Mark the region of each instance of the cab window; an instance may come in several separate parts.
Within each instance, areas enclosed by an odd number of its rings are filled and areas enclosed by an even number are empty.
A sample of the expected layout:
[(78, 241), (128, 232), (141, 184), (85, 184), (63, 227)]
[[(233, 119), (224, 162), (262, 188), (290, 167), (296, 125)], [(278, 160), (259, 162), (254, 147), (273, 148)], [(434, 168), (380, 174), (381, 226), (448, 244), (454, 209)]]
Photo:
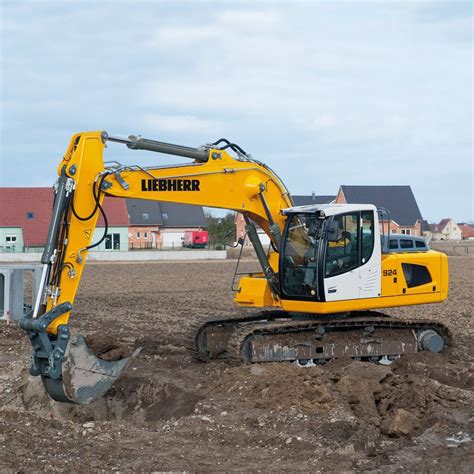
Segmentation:
[(282, 288), (286, 295), (291, 296), (306, 297), (315, 298), (317, 291), (317, 258), (321, 233), (322, 220), (311, 214), (294, 214), (290, 219), (284, 245), (282, 269)]
[(349, 271), (360, 266), (359, 244), (360, 226), (360, 216), (359, 212), (335, 216), (332, 219), (338, 224), (336, 240), (331, 242), (326, 242), (325, 277), (332, 277)]
[(413, 242), (412, 240), (404, 239), (400, 239), (400, 248), (403, 249), (411, 249), (414, 247)]
[(365, 211), (361, 213), (362, 233), (362, 246), (361, 265), (365, 264), (370, 258), (373, 252), (374, 244), (374, 215), (372, 211)]

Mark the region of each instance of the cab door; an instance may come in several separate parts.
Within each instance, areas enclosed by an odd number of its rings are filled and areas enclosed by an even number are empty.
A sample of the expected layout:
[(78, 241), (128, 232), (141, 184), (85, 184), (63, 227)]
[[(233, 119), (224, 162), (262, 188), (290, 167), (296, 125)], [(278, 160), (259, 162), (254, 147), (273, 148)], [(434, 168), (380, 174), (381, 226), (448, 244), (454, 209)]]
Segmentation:
[(326, 240), (325, 245), (326, 245), (323, 271), (324, 281), (324, 293), (326, 301), (332, 301), (358, 299), (360, 291), (359, 287), (360, 271), (360, 212), (349, 213), (333, 216), (332, 220), (337, 224), (337, 240), (331, 242)]
[(337, 222), (339, 231), (338, 240), (334, 242), (326, 241), (324, 264), (324, 293), (326, 301), (334, 301), (378, 297), (381, 291), (381, 244), (378, 238), (378, 220), (373, 210), (360, 211), (334, 216), (333, 220)]

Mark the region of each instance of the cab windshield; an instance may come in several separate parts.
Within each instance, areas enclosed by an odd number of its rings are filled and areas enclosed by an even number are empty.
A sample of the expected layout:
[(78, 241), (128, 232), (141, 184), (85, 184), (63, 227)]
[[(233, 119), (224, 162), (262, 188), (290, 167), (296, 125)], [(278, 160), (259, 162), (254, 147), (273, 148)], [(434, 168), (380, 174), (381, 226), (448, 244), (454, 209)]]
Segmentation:
[(284, 245), (282, 272), (282, 280), (283, 290), (286, 295), (293, 296), (303, 296), (314, 297), (317, 293), (317, 278), (318, 254), (322, 231), (322, 227), (324, 220), (313, 214), (293, 214), (289, 219)]

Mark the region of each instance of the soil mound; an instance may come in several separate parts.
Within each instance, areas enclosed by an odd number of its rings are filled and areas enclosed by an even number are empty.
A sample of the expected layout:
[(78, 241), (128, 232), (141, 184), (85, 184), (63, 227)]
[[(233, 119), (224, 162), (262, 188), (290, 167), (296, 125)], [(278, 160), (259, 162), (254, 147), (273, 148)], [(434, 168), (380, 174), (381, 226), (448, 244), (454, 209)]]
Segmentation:
[[(426, 356), (418, 363), (415, 358), (389, 366), (357, 361), (338, 361), (323, 367), (302, 368), (285, 363), (261, 365), (228, 369), (212, 388), (212, 393), (231, 398), (238, 396), (240, 402), (252, 408), (280, 411), (298, 410), (307, 414), (316, 412), (325, 417), (334, 413), (342, 414), (343, 420), (371, 427), (386, 435), (398, 437), (420, 433), (441, 420), (451, 417), (456, 406), (460, 404), (468, 406), (474, 402), (474, 392), (457, 386), (462, 384), (457, 376), (446, 369), (440, 373), (433, 361), (437, 362), (436, 353), (432, 357)], [(454, 382), (451, 386), (435, 379), (434, 375), (446, 382)]]
[(84, 406), (54, 402), (46, 394), (39, 377), (27, 377), (21, 388), (21, 399), (26, 409), (48, 416), (48, 413), (59, 419), (82, 423), (86, 421), (127, 421), (140, 425), (161, 420), (177, 419), (191, 414), (200, 398), (198, 395), (170, 383), (164, 383), (160, 384), (145, 378), (124, 375), (104, 397), (89, 405)]

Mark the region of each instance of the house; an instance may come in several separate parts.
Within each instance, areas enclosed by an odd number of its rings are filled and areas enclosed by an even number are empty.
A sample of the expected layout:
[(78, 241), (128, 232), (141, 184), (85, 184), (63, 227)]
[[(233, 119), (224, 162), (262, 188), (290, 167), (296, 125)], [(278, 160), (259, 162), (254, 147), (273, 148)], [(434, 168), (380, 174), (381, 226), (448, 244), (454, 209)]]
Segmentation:
[[(52, 188), (46, 187), (33, 187), (23, 188), (5, 187), (0, 189), (0, 251), (20, 252), (27, 251), (42, 251), (46, 241), (51, 218), (54, 196)], [(105, 240), (97, 247), (91, 250), (128, 250), (128, 216), (124, 200), (116, 198), (107, 198), (104, 201), (103, 207), (108, 219), (108, 233)], [(92, 242), (97, 242), (103, 236), (104, 228), (104, 221), (100, 215)]]
[(383, 224), (387, 230), (390, 224), (390, 232), (393, 233), (421, 236), (427, 228), (426, 222), (423, 224), (423, 219), (414, 195), (409, 185), (385, 185), (369, 186), (341, 185), (335, 201), (336, 203), (359, 204), (373, 204), (378, 208), (382, 208), (389, 211), (390, 221), (384, 219)]
[(459, 223), (458, 226), (460, 227), (461, 231), (461, 235), (463, 240), (474, 240), (474, 226), (464, 223)]
[[(333, 195), (325, 195), (317, 196), (314, 192), (310, 195), (291, 195), (295, 206), (299, 206), (315, 204), (327, 204), (333, 202), (337, 197)], [(235, 217), (236, 235), (236, 241), (246, 235), (245, 226), (245, 222), (242, 214), (237, 212)], [(257, 230), (261, 242), (264, 247), (268, 247), (270, 244), (270, 239), (266, 233), (257, 225)], [(246, 239), (245, 246), (250, 246), (252, 245), (248, 239)]]
[(335, 195), (316, 195), (314, 192), (310, 195), (292, 195), (293, 203), (294, 201), (295, 206), (300, 206), (316, 204), (329, 204), (335, 201), (336, 197)]
[[(107, 218), (108, 226), (108, 231), (105, 240), (98, 246), (90, 250), (101, 251), (115, 250), (122, 251), (128, 251), (128, 228), (129, 222), (125, 199), (119, 198), (105, 197), (103, 204), (104, 212)], [(94, 234), (92, 243), (97, 242), (101, 239), (104, 233), (104, 221), (102, 215), (100, 214)]]
[(135, 199), (130, 198), (126, 200), (129, 218), (129, 249), (152, 248), (172, 248), (181, 247), (185, 230), (198, 230), (206, 226), (206, 220), (203, 208), (200, 206), (165, 202), (151, 200)]
[(431, 224), (430, 229), (434, 240), (461, 240), (462, 236), (462, 231), (459, 225), (449, 218), (446, 218), (441, 220), (438, 224)]

